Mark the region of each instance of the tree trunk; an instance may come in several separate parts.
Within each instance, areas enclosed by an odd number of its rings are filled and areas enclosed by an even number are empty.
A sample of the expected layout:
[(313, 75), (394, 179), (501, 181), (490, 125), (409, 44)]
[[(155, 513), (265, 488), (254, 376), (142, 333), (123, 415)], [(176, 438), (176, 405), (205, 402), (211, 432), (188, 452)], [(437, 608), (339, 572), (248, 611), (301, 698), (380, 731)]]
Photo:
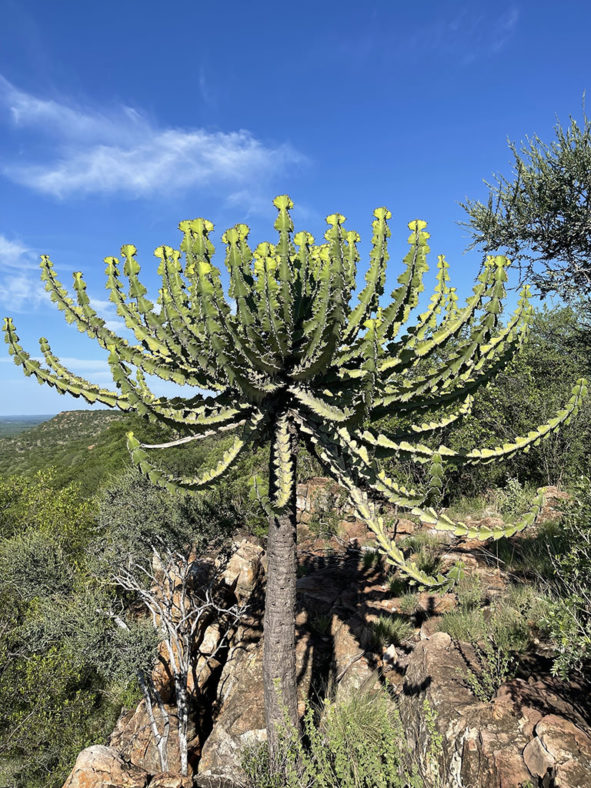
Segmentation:
[[(296, 570), (296, 462), (297, 437), (294, 429), (292, 433), (293, 483), (289, 504), (280, 516), (270, 516), (267, 546), (268, 563), (264, 623), (264, 644), (263, 667), (266, 724), (272, 772), (277, 773), (281, 768), (278, 746), (278, 731), (291, 723), (297, 730), (298, 724), (295, 646)], [(271, 445), (270, 470), (270, 490), (274, 490), (274, 440)]]

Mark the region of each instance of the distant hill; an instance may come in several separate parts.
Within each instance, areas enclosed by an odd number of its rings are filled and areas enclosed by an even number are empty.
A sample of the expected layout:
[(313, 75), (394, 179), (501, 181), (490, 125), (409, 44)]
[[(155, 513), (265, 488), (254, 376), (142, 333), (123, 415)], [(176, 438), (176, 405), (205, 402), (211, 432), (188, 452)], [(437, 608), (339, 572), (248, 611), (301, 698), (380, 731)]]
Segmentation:
[[(172, 438), (171, 431), (148, 423), (137, 415), (129, 415), (110, 410), (65, 411), (44, 422), (10, 437), (0, 438), (0, 475), (29, 475), (52, 466), (56, 475), (55, 484), (60, 487), (72, 481), (79, 482), (83, 495), (91, 495), (121, 472), (130, 462), (126, 444), (126, 433), (131, 430), (143, 440), (150, 443), (157, 443)], [(167, 451), (154, 460), (174, 473), (189, 473), (205, 461), (211, 462), (216, 456), (221, 457), (232, 437), (210, 438)]]
[(65, 411), (50, 419), (11, 436), (0, 438), (0, 475), (22, 474), (27, 475), (51, 466), (56, 468), (59, 484), (65, 484), (75, 479), (81, 482), (85, 492), (92, 493), (108, 475), (121, 469), (128, 460), (124, 434), (135, 426), (138, 418), (115, 411), (103, 410), (83, 410), (79, 411)]
[(37, 415), (33, 416), (0, 416), (0, 438), (12, 436), (29, 429), (39, 424), (52, 418), (52, 415)]

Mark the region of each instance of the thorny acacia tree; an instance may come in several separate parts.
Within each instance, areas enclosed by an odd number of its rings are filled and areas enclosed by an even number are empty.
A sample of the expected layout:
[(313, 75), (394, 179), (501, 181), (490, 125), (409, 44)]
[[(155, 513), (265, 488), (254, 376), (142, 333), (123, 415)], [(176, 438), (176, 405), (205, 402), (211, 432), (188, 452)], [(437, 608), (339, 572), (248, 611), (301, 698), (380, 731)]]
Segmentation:
[[(497, 461), (537, 443), (571, 418), (586, 392), (586, 381), (579, 380), (566, 407), (547, 423), (514, 441), (494, 448), (455, 451), (443, 445), (433, 451), (422, 440), (460, 417), (471, 408), (472, 393), (498, 373), (524, 342), (532, 315), (525, 287), (516, 310), (505, 326), (499, 321), (507, 277), (505, 257), (489, 257), (466, 304), (460, 308), (449, 284), (445, 257), (439, 257), (436, 289), (428, 306), (411, 327), (405, 324), (419, 300), (429, 247), (425, 221), (411, 221), (410, 249), (387, 307), (379, 304), (385, 288), (389, 210), (375, 210), (369, 268), (355, 306), (350, 305), (356, 274), (358, 233), (344, 229), (344, 216), (330, 215), (324, 243), (316, 245), (308, 232), (293, 233), (289, 196), (276, 197), (278, 243), (262, 243), (252, 252), (247, 243), (249, 228), (241, 223), (223, 234), (233, 307), (225, 300), (219, 271), (212, 263), (211, 222), (202, 219), (180, 222), (183, 239), (179, 251), (163, 245), (156, 250), (162, 283), (156, 305), (146, 298), (133, 245), (122, 246), (123, 272), (129, 284), (125, 293), (118, 258), (106, 258), (109, 295), (139, 343), (132, 345), (112, 332), (92, 308), (81, 273), (74, 273), (75, 303), (57, 279), (50, 259), (42, 257), (42, 277), (51, 296), (67, 318), (107, 349), (117, 392), (101, 389), (65, 369), (43, 338), (40, 344), (47, 366), (31, 358), (21, 347), (11, 319), (5, 321), (6, 339), (16, 362), (40, 381), (87, 400), (134, 411), (177, 430), (181, 438), (161, 445), (143, 445), (130, 433), (128, 443), (132, 458), (154, 483), (173, 489), (200, 490), (221, 476), (251, 442), (270, 443), (268, 569), (264, 631), (265, 706), (271, 753), (276, 751), (276, 726), (284, 722), (283, 708), (297, 726), (295, 655), (296, 510), (296, 457), (298, 442), (303, 441), (351, 497), (359, 517), (367, 522), (387, 560), (412, 580), (426, 587), (438, 587), (449, 581), (444, 575), (430, 576), (406, 559), (388, 532), (379, 508), (380, 500), (411, 510), (423, 523), (440, 530), (485, 539), (511, 535), (534, 521), (542, 497), (521, 521), (504, 527), (478, 529), (450, 519), (430, 506), (437, 501), (446, 467)], [(195, 476), (173, 476), (150, 462), (148, 452), (231, 430), (236, 436), (220, 462)], [(424, 491), (408, 489), (387, 476), (377, 463), (380, 457), (410, 458), (429, 467), (428, 482)], [(190, 397), (158, 398), (149, 391), (143, 372), (202, 390)], [(387, 416), (406, 425), (390, 435), (370, 427)]]
[(549, 145), (536, 136), (519, 145), (511, 142), (509, 146), (514, 158), (513, 177), (495, 176), (495, 183), (486, 183), (490, 194), (486, 204), (479, 201), (467, 201), (461, 205), (468, 213), (468, 221), (463, 223), (472, 233), (472, 247), (478, 246), (486, 252), (506, 249), (520, 267), (523, 275), (536, 284), (542, 293), (556, 291), (564, 297), (588, 296), (591, 291), (591, 120), (584, 115), (581, 127), (572, 117), (568, 127), (556, 126), (554, 139)]

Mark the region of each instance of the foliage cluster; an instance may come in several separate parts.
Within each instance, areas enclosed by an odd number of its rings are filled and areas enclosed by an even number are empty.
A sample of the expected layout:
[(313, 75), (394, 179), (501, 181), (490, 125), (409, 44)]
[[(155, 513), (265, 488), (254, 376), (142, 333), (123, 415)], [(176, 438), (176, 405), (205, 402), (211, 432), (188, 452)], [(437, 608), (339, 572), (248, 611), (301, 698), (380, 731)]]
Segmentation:
[(371, 623), (370, 636), (370, 643), (373, 649), (379, 650), (392, 644), (399, 645), (412, 634), (413, 630), (412, 624), (405, 617), (394, 614), (389, 615), (383, 614)]
[[(172, 548), (190, 543), (202, 549), (227, 536), (240, 517), (230, 497), (224, 499), (222, 491), (206, 501), (177, 497), (154, 487), (136, 471), (129, 471), (94, 501), (83, 497), (74, 483), (60, 488), (56, 475), (42, 471), (31, 477), (0, 478), (0, 785), (26, 785), (31, 788), (59, 788), (79, 751), (91, 744), (106, 740), (123, 705), (134, 704), (140, 697), (136, 679), (138, 669), (151, 670), (158, 639), (149, 620), (125, 612), (136, 601), (115, 589), (110, 578), (124, 562), (147, 560), (151, 542), (163, 541)], [(115, 625), (115, 617), (127, 619), (127, 630)]]
[[(122, 701), (117, 686), (109, 687), (88, 658), (89, 649), (81, 647), (84, 636), (96, 621), (91, 592), (85, 589), (84, 548), (92, 533), (93, 519), (91, 506), (81, 499), (73, 485), (55, 489), (55, 478), (45, 472), (30, 479), (19, 477), (0, 481), (0, 666), (0, 782), (4, 785), (26, 785), (32, 788), (60, 785), (80, 749), (101, 738), (114, 723)], [(94, 634), (95, 644), (99, 651), (109, 647), (100, 624)]]
[[(547, 306), (534, 311), (530, 337), (518, 354), (487, 386), (475, 392), (472, 410), (463, 417), (461, 422), (446, 428), (439, 439), (458, 451), (475, 444), (492, 447), (527, 432), (532, 422), (541, 423), (550, 418), (568, 393), (569, 383), (573, 378), (589, 373), (588, 335), (581, 328), (583, 317), (580, 309), (558, 306), (551, 308)], [(591, 410), (585, 406), (573, 417), (572, 421), (525, 453), (518, 453), (500, 463), (477, 465), (449, 472), (444, 479), (444, 503), (451, 506), (460, 503), (463, 498), (487, 497), (488, 491), (502, 488), (515, 499), (518, 484), (530, 490), (549, 484), (567, 485), (575, 480), (591, 461)], [(424, 473), (410, 462), (398, 462), (389, 466), (392, 475), (407, 483), (424, 483)], [(503, 505), (502, 500), (492, 501), (488, 498), (482, 506)], [(510, 519), (511, 509), (517, 510), (511, 503), (503, 513)], [(523, 512), (523, 503), (514, 501), (518, 506)]]
[(523, 275), (544, 293), (555, 291), (566, 297), (579, 295), (581, 290), (589, 292), (591, 280), (591, 120), (584, 114), (582, 126), (573, 117), (565, 129), (558, 123), (555, 129), (555, 138), (549, 145), (536, 136), (519, 145), (509, 143), (514, 160), (513, 179), (497, 175), (495, 184), (488, 184), (489, 197), (486, 205), (478, 201), (467, 201), (463, 205), (468, 215), (466, 226), (471, 230), (473, 245), (487, 251), (505, 250), (520, 266)]
[(541, 634), (547, 634), (547, 630), (542, 632), (540, 628), (550, 609), (550, 598), (532, 585), (512, 585), (501, 595), (489, 601), (485, 599), (480, 581), (475, 576), (464, 576), (457, 589), (458, 607), (442, 616), (441, 630), (446, 632), (460, 644), (467, 643), (471, 645), (475, 659), (468, 659), (464, 677), (467, 684), (476, 696), (483, 701), (491, 701), (500, 686), (515, 674), (519, 658), (525, 654)]
[[(265, 744), (247, 748), (243, 755), (243, 766), (249, 788), (422, 788), (421, 772), (430, 766), (420, 760), (407, 743), (395, 703), (385, 690), (381, 688), (360, 690), (335, 700), (326, 699), (317, 716), (310, 707), (304, 718), (304, 739), (285, 722), (281, 731), (279, 748), (286, 777), (277, 778), (269, 773), (268, 751)], [(438, 754), (438, 742), (433, 738), (433, 746), (426, 755), (426, 760), (435, 761)]]
[(582, 670), (591, 663), (591, 481), (584, 477), (579, 483), (575, 498), (565, 513), (560, 525), (555, 553), (552, 557), (553, 571), (550, 583), (553, 602), (545, 619), (553, 641), (557, 645), (558, 655), (553, 664), (553, 672), (564, 678), (576, 670)]

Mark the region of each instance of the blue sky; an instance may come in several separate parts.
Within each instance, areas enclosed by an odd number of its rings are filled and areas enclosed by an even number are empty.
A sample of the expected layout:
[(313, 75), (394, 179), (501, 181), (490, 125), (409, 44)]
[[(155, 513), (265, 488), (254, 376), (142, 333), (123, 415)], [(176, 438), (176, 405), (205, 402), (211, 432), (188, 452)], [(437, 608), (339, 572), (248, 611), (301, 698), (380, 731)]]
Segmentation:
[[(460, 293), (466, 296), (480, 261), (477, 253), (463, 254), (469, 238), (457, 222), (464, 217), (459, 200), (486, 197), (483, 181), (495, 172), (510, 173), (511, 158), (506, 141), (536, 134), (549, 141), (556, 119), (581, 118), (582, 93), (589, 88), (591, 7), (587, 2), (404, 2), (245, 2), (205, 3), (194, 0), (103, 0), (98, 4), (77, 0), (0, 0), (0, 312), (14, 317), (22, 344), (36, 356), (38, 336), (47, 336), (55, 351), (74, 371), (105, 385), (111, 378), (99, 347), (67, 324), (40, 287), (38, 255), (48, 253), (66, 285), (74, 270), (83, 270), (95, 305), (116, 326), (118, 321), (104, 291), (103, 257), (118, 254), (121, 243), (136, 243), (146, 285), (157, 288), (153, 248), (163, 243), (179, 245), (178, 221), (203, 215), (215, 222), (217, 238), (229, 226), (246, 220), (254, 242), (273, 239), (273, 195), (286, 192), (295, 200), (295, 227), (322, 236), (324, 215), (340, 211), (365, 240), (361, 247), (366, 260), (372, 209), (385, 204), (393, 211), (390, 282), (393, 286), (406, 245), (408, 220), (424, 217), (430, 224), (432, 256), (445, 252)], [(24, 377), (0, 348), (0, 415), (51, 413), (84, 405)]]

